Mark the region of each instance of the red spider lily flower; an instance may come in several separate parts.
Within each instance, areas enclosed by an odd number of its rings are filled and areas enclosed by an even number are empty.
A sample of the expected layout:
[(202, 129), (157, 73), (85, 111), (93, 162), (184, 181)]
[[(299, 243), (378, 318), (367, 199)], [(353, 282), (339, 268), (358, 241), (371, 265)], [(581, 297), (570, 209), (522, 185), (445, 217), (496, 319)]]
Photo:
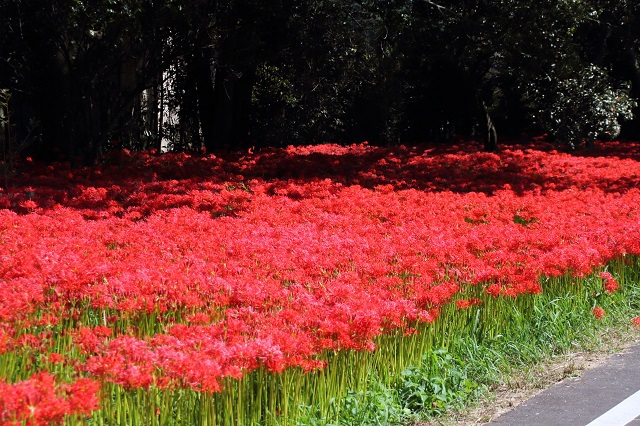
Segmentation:
[(79, 378), (69, 386), (68, 385), (67, 391), (69, 408), (72, 413), (80, 413), (88, 415), (94, 410), (98, 409), (99, 405), (99, 395), (100, 385), (98, 382), (88, 378)]
[(0, 354), (2, 354), (8, 351), (13, 349), (15, 345), (15, 341), (11, 335), (4, 330), (0, 329)]
[[(122, 155), (121, 164), (70, 173), (68, 165), (27, 163), (23, 182), (0, 193), (0, 352), (12, 350), (20, 343), (49, 354), (54, 336), (36, 331), (66, 320), (84, 321), (83, 303), (106, 312), (105, 325), (124, 325), (128, 338), (113, 337), (111, 327), (78, 327), (71, 334), (75, 351), (88, 356), (87, 363), (66, 359), (67, 366), (128, 387), (161, 386), (217, 391), (226, 378), (240, 378), (260, 365), (275, 371), (296, 366), (306, 370), (323, 367), (314, 358), (324, 350), (371, 350), (376, 335), (409, 331), (415, 323), (435, 321), (442, 307), (474, 285), (494, 297), (540, 293), (540, 276), (590, 275), (595, 267), (625, 255), (640, 256), (640, 192), (635, 189), (640, 171), (635, 161), (605, 157), (576, 157), (541, 146), (513, 146), (497, 154), (478, 154), (467, 147), (379, 148), (364, 144), (345, 146), (327, 144), (313, 147), (287, 147), (221, 158), (183, 153), (156, 157), (147, 153)], [(164, 333), (144, 336), (144, 328), (127, 327), (139, 318), (152, 318)], [(606, 146), (628, 158), (640, 152), (639, 143)], [(603, 274), (603, 292), (616, 291), (615, 278)], [(461, 310), (482, 302), (469, 299), (455, 302)], [(323, 178), (304, 176), (302, 170), (318, 170)], [(37, 198), (25, 197), (37, 187)]]
[(89, 415), (92, 411), (97, 409), (99, 404), (98, 396), (99, 383), (87, 378), (81, 378), (70, 384), (56, 384), (53, 375), (48, 373), (37, 373), (27, 380), (12, 384), (0, 382), (0, 413), (2, 413), (2, 419), (10, 424), (19, 424), (40, 425), (61, 424), (65, 416), (73, 414)]
[(592, 313), (594, 317), (598, 320), (599, 320), (605, 316), (605, 312), (604, 309), (598, 306), (597, 306), (593, 308)]
[(100, 326), (96, 326), (93, 330), (93, 332), (96, 336), (101, 337), (109, 337), (113, 334), (113, 330), (107, 326), (101, 325)]
[(195, 314), (186, 316), (185, 318), (189, 323), (194, 324), (206, 324), (210, 322), (211, 321), (209, 317), (209, 316), (204, 313), (197, 313)]
[(46, 314), (36, 322), (38, 323), (37, 324), (41, 326), (53, 326), (57, 325), (59, 321), (59, 317), (55, 315), (51, 314)]
[(35, 210), (38, 206), (36, 202), (30, 199), (23, 201), (20, 204), (20, 206), (26, 210), (31, 211)]
[(637, 317), (633, 319), (631, 323), (632, 323), (632, 325), (640, 327), (640, 317)]
[(48, 357), (48, 361), (53, 364), (59, 364), (64, 362), (65, 358), (61, 354), (55, 353), (51, 353)]
[(80, 327), (73, 335), (74, 343), (78, 345), (81, 349), (82, 353), (88, 354), (96, 352), (99, 344), (99, 339), (95, 332), (91, 328), (87, 327)]
[(609, 295), (617, 290), (618, 290), (619, 286), (617, 282), (613, 276), (608, 272), (604, 271), (605, 272), (601, 272), (598, 276), (602, 279), (604, 280), (604, 286), (605, 290)]
[(469, 308), (472, 305), (470, 301), (465, 299), (461, 299), (456, 301), (456, 305), (460, 310), (464, 310)]
[(486, 290), (485, 290), (487, 294), (495, 298), (496, 298), (500, 295), (502, 291), (502, 287), (498, 284), (493, 284), (489, 285)]

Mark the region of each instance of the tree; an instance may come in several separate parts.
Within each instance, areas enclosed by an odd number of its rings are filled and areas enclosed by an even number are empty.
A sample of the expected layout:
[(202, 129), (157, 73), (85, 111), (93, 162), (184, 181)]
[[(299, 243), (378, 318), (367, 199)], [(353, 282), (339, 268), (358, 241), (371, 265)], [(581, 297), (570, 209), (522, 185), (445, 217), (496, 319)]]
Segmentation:
[(526, 1), (502, 0), (491, 2), (469, 0), (437, 3), (429, 1), (413, 2), (411, 18), (412, 43), (406, 56), (412, 58), (408, 69), (410, 93), (407, 103), (415, 118), (415, 111), (426, 111), (431, 130), (439, 136), (461, 130), (469, 133), (470, 121), (485, 141), (485, 150), (494, 150), (497, 145), (497, 125), (516, 121), (511, 130), (525, 131), (525, 118), (529, 117), (539, 131), (549, 132), (562, 142), (574, 145), (582, 141), (592, 141), (596, 135), (614, 135), (619, 128), (619, 117), (629, 118), (632, 102), (623, 83), (609, 76), (606, 70), (590, 63), (584, 49), (593, 46), (594, 39), (585, 47), (585, 39), (580, 37), (581, 30), (606, 13), (591, 2), (559, 1)]
[[(640, 3), (627, 0), (593, 0), (593, 5), (597, 12), (596, 16), (580, 29), (578, 36), (580, 37), (583, 54), (589, 62), (602, 69), (607, 69), (614, 82), (628, 82), (629, 92), (634, 100), (640, 99)], [(633, 110), (636, 119), (629, 119), (622, 128), (622, 134), (629, 138), (640, 138), (640, 111), (637, 105)]]
[(139, 134), (128, 127), (133, 119), (132, 112), (141, 92), (150, 86), (152, 80), (162, 69), (163, 38), (158, 36), (156, 27), (146, 27), (146, 23), (155, 21), (163, 8), (150, 2), (133, 0), (127, 1), (101, 0), (89, 2), (66, 0), (47, 2), (9, 0), (4, 2), (0, 11), (6, 31), (5, 38), (7, 80), (6, 84), (20, 95), (24, 103), (34, 110), (32, 117), (41, 134), (40, 142), (34, 148), (36, 154), (49, 158), (61, 153), (74, 163), (78, 158), (92, 163), (111, 138), (124, 137), (139, 138)]
[(95, 162), (106, 149), (121, 148), (220, 149), (254, 145), (364, 140), (379, 143), (429, 139), (446, 140), (454, 135), (482, 137), (487, 151), (497, 149), (498, 133), (512, 135), (529, 130), (547, 132), (560, 141), (574, 146), (606, 135), (613, 136), (621, 129), (620, 118), (629, 118), (640, 89), (639, 32), (640, 6), (630, 0), (498, 0), (490, 2), (479, 0), (358, 0), (349, 2), (330, 0), (260, 2), (256, 0), (136, 0), (56, 1), (8, 0), (0, 3), (0, 25), (8, 29), (0, 34), (0, 87), (12, 93), (14, 140), (29, 140), (33, 154), (52, 159), (62, 155), (71, 161)]

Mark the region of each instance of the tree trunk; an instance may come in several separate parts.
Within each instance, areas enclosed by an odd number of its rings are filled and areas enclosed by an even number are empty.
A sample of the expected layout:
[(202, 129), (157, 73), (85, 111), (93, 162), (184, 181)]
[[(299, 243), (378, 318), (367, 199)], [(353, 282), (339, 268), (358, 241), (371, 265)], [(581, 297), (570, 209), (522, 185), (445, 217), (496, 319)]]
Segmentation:
[(248, 138), (250, 119), (250, 111), (253, 88), (255, 83), (256, 66), (252, 66), (245, 70), (240, 78), (236, 82), (234, 104), (233, 103), (234, 113), (233, 111), (234, 118), (232, 138), (232, 142), (233, 146), (241, 148), (247, 148), (250, 144)]
[(206, 142), (206, 148), (209, 152), (230, 147), (232, 130), (234, 89), (233, 76), (226, 68), (216, 64), (215, 74), (214, 93), (213, 95), (214, 101), (213, 117), (211, 117), (211, 134), (209, 138)]
[(479, 99), (479, 101), (481, 128), (484, 138), (484, 150), (487, 152), (494, 152), (498, 150), (498, 145), (497, 132), (488, 109), (484, 101)]
[(216, 101), (214, 87), (215, 77), (217, 74), (216, 70), (210, 59), (206, 56), (200, 56), (195, 58), (197, 62), (195, 67), (197, 96), (198, 100), (198, 112), (201, 131), (207, 151), (216, 149), (216, 131), (214, 123)]
[(1, 187), (6, 189), (9, 186), (8, 179), (9, 172), (12, 167), (11, 136), (10, 128), (11, 124), (10, 117), (11, 113), (9, 103), (11, 95), (9, 91), (0, 90), (0, 145), (1, 155), (0, 159), (2, 163), (3, 183)]
[(42, 135), (42, 143), (41, 148), (38, 152), (38, 158), (47, 162), (64, 160), (65, 156), (70, 162), (73, 161), (70, 157), (73, 150), (69, 125), (69, 106), (67, 100), (67, 94), (58, 88), (59, 83), (56, 79), (52, 79), (49, 89), (38, 94), (38, 115), (41, 121)]
[(226, 149), (234, 147), (239, 147), (246, 143), (249, 124), (249, 112), (256, 71), (254, 67), (242, 73), (238, 73), (221, 66), (217, 66), (215, 72), (215, 84), (213, 90), (213, 113), (211, 129), (211, 137), (206, 145), (207, 151), (214, 151), (218, 149)]

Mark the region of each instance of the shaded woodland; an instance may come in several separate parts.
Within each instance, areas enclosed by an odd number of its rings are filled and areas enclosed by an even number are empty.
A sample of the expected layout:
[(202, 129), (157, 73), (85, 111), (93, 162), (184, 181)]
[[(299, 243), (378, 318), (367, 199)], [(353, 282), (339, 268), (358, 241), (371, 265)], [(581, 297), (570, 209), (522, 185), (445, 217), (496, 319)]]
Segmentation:
[(486, 151), (496, 150), (500, 139), (516, 137), (524, 133), (547, 133), (552, 141), (574, 147), (592, 144), (597, 138), (640, 138), (636, 99), (640, 98), (640, 3), (634, 0), (441, 0), (277, 1), (145, 0), (5, 0), (0, 3), (0, 139), (5, 170), (15, 156), (28, 156), (47, 161), (69, 160), (72, 165), (95, 164), (112, 150), (211, 151), (255, 147), (362, 141), (384, 145), (430, 140), (446, 142), (454, 137), (482, 139)]

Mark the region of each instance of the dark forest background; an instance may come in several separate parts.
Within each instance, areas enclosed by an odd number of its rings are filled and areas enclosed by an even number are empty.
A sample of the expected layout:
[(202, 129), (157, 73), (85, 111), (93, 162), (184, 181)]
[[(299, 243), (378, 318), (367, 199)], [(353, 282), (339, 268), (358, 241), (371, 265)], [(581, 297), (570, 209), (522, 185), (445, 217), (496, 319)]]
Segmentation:
[(499, 140), (533, 132), (548, 134), (551, 140), (572, 147), (589, 146), (598, 138), (640, 138), (640, 123), (635, 99), (640, 98), (640, 3), (635, 0), (364, 0), (356, 1), (334, 0), (220, 0), (1, 0), (0, 5), (0, 138), (4, 164), (18, 154), (48, 161), (68, 160), (73, 164), (94, 164), (112, 149), (214, 150), (329, 142), (407, 143), (430, 140), (444, 142), (454, 137), (481, 139), (486, 150), (496, 150)]

